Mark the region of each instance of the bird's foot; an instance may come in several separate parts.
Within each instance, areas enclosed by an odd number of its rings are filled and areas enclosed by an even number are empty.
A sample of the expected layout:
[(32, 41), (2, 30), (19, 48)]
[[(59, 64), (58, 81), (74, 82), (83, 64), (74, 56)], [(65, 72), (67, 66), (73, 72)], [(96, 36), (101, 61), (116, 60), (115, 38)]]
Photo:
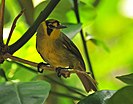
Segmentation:
[(65, 78), (70, 77), (70, 72), (67, 70), (70, 68), (64, 68), (58, 67), (55, 69), (57, 73), (58, 78), (59, 77), (63, 76)]
[(37, 66), (37, 71), (41, 73), (43, 73), (43, 69), (41, 69), (42, 66), (46, 66), (50, 64), (46, 63), (40, 62)]

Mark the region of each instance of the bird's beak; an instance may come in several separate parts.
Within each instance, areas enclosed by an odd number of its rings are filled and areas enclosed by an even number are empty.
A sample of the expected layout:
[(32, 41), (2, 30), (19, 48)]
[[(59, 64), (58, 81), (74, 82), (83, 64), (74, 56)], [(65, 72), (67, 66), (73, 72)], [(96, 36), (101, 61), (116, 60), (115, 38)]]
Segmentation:
[(67, 26), (63, 25), (58, 25), (58, 26), (54, 28), (59, 29), (67, 28)]

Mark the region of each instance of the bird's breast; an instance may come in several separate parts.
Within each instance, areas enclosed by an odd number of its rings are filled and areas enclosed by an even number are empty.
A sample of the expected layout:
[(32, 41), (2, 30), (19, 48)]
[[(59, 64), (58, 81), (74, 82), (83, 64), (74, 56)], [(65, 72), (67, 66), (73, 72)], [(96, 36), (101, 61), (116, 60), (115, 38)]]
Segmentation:
[(38, 42), (37, 45), (37, 50), (41, 55), (43, 59), (51, 65), (55, 67), (68, 67), (69, 65), (69, 61), (67, 55), (66, 50), (64, 50), (61, 46), (60, 48), (60, 44), (57, 44), (53, 42), (55, 41), (51, 42), (50, 40), (43, 39), (45, 40), (41, 40), (38, 45)]

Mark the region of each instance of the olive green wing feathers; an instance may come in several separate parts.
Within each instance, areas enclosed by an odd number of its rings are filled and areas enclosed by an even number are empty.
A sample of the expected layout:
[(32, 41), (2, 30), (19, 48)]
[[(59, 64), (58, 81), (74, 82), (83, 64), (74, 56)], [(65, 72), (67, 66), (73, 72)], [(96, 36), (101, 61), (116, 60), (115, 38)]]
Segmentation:
[[(75, 58), (76, 56), (79, 61), (80, 63), (81, 64), (79, 68), (80, 70), (84, 70), (85, 72), (86, 68), (85, 70), (85, 65), (82, 57), (78, 49), (74, 43), (65, 35), (62, 33), (60, 39), (61, 37), (61, 41), (63, 42), (61, 42), (67, 50), (69, 50), (74, 56), (75, 54)], [(86, 90), (88, 92), (92, 90), (97, 91), (97, 85), (96, 81), (89, 76), (90, 75), (86, 75), (79, 73), (77, 73), (77, 74), (84, 86), (84, 87)], [(80, 68), (81, 67), (83, 68)]]
[(67, 47), (67, 51), (68, 50), (74, 55), (75, 55), (80, 62), (82, 67), (83, 67), (84, 70), (86, 70), (85, 67), (85, 65), (82, 57), (80, 53), (80, 52), (76, 46), (66, 35), (62, 33), (61, 35), (61, 39), (63, 44), (65, 47), (66, 49)]

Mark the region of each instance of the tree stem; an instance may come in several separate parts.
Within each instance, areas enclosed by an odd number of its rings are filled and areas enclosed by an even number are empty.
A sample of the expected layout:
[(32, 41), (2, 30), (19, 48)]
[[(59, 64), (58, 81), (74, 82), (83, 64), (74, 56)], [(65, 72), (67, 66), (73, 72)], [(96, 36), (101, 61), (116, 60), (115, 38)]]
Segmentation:
[[(5, 59), (9, 59), (8, 58), (12, 60), (13, 61), (19, 62), (25, 64), (32, 66), (37, 68), (38, 64), (39, 63), (37, 63), (30, 61), (20, 58), (10, 55), (12, 54), (7, 53), (3, 55), (4, 60)], [(77, 70), (73, 70), (75, 69), (71, 70), (61, 70), (61, 74), (62, 73), (66, 74), (71, 73), (69, 74), (74, 73), (78, 73), (86, 75), (90, 74), (88, 73), (83, 71)], [(55, 67), (44, 65), (43, 64), (40, 68), (44, 70), (55, 71)], [(69, 77), (69, 76), (68, 75), (68, 77)]]
[(6, 44), (8, 46), (10, 40), (13, 32), (16, 26), (17, 21), (22, 14), (23, 14), (24, 10), (22, 10), (16, 17), (14, 20), (10, 31)]
[(3, 42), (3, 31), (4, 19), (4, 12), (5, 4), (5, 0), (3, 0), (1, 1), (0, 14), (0, 45), (1, 45), (5, 44)]
[[(89, 64), (89, 68), (92, 76), (95, 80), (95, 78), (92, 67), (90, 59), (89, 54), (86, 43), (83, 33), (83, 29), (82, 28), (80, 32), (82, 40), (84, 48), (84, 50), (88, 64)], [(74, 9), (77, 20), (78, 23), (81, 23), (79, 14), (78, 5), (78, 0), (74, 0)]]

